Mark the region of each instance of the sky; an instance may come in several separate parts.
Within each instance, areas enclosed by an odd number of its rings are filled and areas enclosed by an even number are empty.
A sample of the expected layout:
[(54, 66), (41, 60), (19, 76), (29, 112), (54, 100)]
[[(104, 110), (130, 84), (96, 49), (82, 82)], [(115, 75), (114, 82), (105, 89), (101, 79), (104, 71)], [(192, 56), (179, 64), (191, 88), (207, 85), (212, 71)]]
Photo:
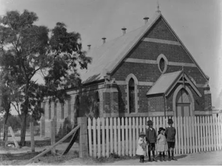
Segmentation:
[(217, 108), (222, 108), (222, 34), (222, 24), (221, 20), (222, 14), (222, 0), (0, 0), (0, 15), (4, 15), (6, 11), (17, 10), (22, 13), (25, 9), (34, 12), (38, 15), (39, 19), (36, 24), (40, 25), (44, 25), (52, 29), (58, 21), (66, 24), (68, 31), (80, 32), (82, 39), (83, 48), (87, 50), (88, 43), (94, 47), (102, 44), (102, 37), (106, 37), (108, 41), (111, 40), (122, 35), (121, 27), (126, 27), (128, 32), (137, 28), (143, 25), (145, 16), (152, 17), (157, 9), (157, 5), (158, 3), (162, 14), (202, 69), (206, 75), (210, 77), (209, 85), (210, 85), (212, 96), (212, 104)]

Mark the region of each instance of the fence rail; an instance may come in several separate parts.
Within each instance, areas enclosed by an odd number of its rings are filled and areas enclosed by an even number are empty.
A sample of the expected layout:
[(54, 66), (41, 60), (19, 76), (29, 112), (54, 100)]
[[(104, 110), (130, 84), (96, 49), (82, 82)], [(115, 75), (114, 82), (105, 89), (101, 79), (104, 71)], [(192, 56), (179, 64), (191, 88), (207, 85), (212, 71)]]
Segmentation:
[[(167, 127), (167, 120), (163, 117), (110, 117), (108, 118), (88, 118), (88, 131), (89, 151), (89, 155), (95, 157), (108, 157), (112, 153), (118, 154), (120, 156), (135, 156), (136, 154), (137, 141), (139, 134), (139, 132), (144, 131), (145, 133), (146, 123), (149, 119), (153, 121), (153, 127), (158, 131), (159, 127)], [(195, 153), (203, 151), (211, 151), (222, 150), (222, 113), (217, 116), (215, 115), (209, 116), (181, 117), (172, 117), (174, 122), (174, 126), (177, 132), (176, 137), (176, 142), (175, 151), (176, 155), (181, 154)]]

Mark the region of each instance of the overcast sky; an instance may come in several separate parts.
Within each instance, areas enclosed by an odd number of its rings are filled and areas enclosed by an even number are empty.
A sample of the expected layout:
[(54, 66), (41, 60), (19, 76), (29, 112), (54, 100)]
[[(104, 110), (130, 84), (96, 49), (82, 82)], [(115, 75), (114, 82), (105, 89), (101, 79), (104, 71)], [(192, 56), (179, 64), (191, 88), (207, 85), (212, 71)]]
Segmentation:
[[(119, 36), (122, 35), (121, 27), (126, 27), (128, 32), (143, 25), (144, 24), (143, 17), (147, 16), (152, 17), (157, 8), (157, 0), (0, 0), (0, 15), (3, 15), (6, 11), (17, 10), (21, 12), (25, 9), (37, 13), (39, 19), (37, 23), (39, 25), (44, 25), (52, 29), (58, 21), (66, 24), (69, 31), (79, 32), (82, 37), (82, 42), (85, 49), (87, 49), (86, 45), (91, 44), (92, 46), (102, 45), (101, 37), (105, 37), (110, 40)], [(161, 12), (176, 33), (205, 73), (210, 77), (210, 84), (213, 102), (213, 106), (222, 107), (222, 50), (221, 46), (222, 42), (222, 25), (221, 21), (222, 11), (222, 0), (158, 0)]]

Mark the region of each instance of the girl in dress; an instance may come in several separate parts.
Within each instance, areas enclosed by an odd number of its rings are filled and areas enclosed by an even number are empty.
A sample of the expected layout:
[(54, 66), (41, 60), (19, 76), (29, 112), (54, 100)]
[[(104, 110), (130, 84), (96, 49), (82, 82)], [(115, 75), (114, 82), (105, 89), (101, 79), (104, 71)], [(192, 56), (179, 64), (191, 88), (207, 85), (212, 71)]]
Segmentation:
[(157, 143), (157, 152), (159, 152), (160, 160), (160, 161), (164, 161), (163, 160), (165, 161), (165, 150), (166, 151), (168, 150), (166, 137), (165, 136), (165, 129), (161, 127), (160, 127), (158, 132)]
[(141, 132), (139, 135), (139, 137), (137, 145), (136, 156), (137, 154), (140, 158), (140, 162), (144, 162), (144, 157), (146, 154), (146, 143), (147, 145), (146, 141), (146, 137), (145, 133)]

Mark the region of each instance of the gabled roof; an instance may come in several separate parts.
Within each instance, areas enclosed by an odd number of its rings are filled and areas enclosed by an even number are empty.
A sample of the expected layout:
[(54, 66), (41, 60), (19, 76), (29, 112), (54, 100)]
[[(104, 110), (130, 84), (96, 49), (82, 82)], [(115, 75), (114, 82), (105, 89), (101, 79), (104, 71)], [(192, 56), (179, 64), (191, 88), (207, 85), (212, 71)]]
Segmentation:
[(165, 94), (170, 87), (180, 75), (182, 71), (178, 71), (170, 73), (162, 74), (159, 78), (151, 88), (148, 92), (147, 95), (161, 94)]
[(85, 83), (92, 82), (98, 80), (103, 79), (106, 74), (111, 72), (115, 69), (128, 53), (139, 41), (152, 26), (156, 21), (160, 18), (161, 14), (160, 12), (156, 12), (153, 18), (149, 20), (149, 22), (139, 28), (125, 34), (113, 40), (109, 41), (108, 41), (99, 47), (93, 48), (86, 55), (93, 58), (92, 63), (88, 66), (88, 70), (80, 71), (81, 79), (82, 77), (83, 83)]
[(112, 73), (116, 68), (124, 59), (127, 55), (141, 39), (151, 28), (161, 16), (178, 40), (181, 44), (184, 49), (188, 54), (188, 55), (196, 65), (207, 81), (209, 79), (204, 73), (196, 62), (192, 56), (180, 40), (176, 34), (167, 22), (162, 15), (160, 11), (157, 11), (154, 16), (150, 19), (148, 23), (139, 28), (125, 34), (115, 39), (108, 41), (102, 45), (98, 47), (92, 48), (87, 54), (87, 56), (92, 57), (92, 63), (88, 65), (88, 69), (86, 70), (80, 70), (80, 75), (83, 83), (88, 83), (96, 81), (102, 80), (107, 73)]
[[(165, 73), (167, 74), (162, 74), (151, 88), (148, 92), (147, 95), (148, 96), (160, 94), (165, 94), (166, 96), (169, 95), (169, 94), (179, 81), (179, 83), (189, 84), (197, 94), (198, 95), (201, 97), (202, 96), (201, 94), (195, 85), (187, 75), (182, 71), (175, 71), (177, 72)], [(185, 81), (181, 81), (181, 79), (183, 80)]]

